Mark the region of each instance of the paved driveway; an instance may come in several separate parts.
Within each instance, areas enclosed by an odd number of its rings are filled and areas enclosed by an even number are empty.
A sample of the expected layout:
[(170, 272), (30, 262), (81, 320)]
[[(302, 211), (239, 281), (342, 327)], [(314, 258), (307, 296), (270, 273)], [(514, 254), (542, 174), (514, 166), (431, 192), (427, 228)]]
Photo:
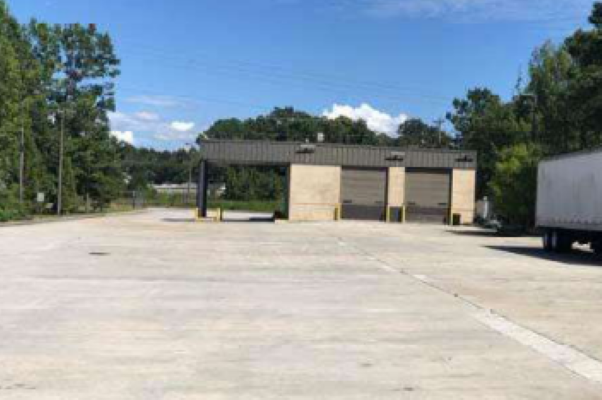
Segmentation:
[(189, 221), (190, 212), (154, 210), (143, 214), (34, 226), (0, 228), (0, 399), (98, 399), (183, 400), (200, 399), (602, 399), (602, 301), (602, 264), (585, 255), (573, 255), (558, 259), (547, 259), (534, 239), (499, 239), (468, 229), (450, 230), (444, 227), (366, 223), (275, 224), (251, 223), (196, 224)]

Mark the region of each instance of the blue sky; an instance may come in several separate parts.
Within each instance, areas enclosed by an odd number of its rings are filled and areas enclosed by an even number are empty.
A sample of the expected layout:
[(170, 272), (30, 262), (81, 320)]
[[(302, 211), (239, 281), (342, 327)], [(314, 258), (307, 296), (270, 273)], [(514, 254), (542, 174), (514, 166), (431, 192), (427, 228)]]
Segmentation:
[(557, 41), (578, 27), (584, 25), (592, 5), (591, 0), (7, 0), (11, 9), (23, 23), (31, 17), (54, 23), (95, 23), (113, 36), (122, 65), (122, 74), (118, 81), (118, 112), (112, 116), (114, 133), (139, 145), (167, 149), (182, 147), (217, 119), (231, 117), (245, 118), (268, 112), (275, 106), (290, 106), (320, 115), (362, 117), (375, 129), (393, 134), (395, 125), (407, 117), (420, 117), (430, 122), (450, 111), (452, 98), (464, 95), (467, 89), (486, 85), (507, 99), (512, 94), (520, 71), (525, 69), (533, 49), (549, 39)]

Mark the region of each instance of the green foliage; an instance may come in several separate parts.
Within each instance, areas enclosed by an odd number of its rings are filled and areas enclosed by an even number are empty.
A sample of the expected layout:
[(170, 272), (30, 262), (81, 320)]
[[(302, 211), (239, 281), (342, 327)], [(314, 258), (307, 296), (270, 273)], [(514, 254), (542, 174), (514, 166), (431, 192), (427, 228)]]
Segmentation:
[(448, 117), (459, 133), (462, 148), (479, 151), (479, 196), (490, 194), (494, 196), (497, 210), (502, 216), (516, 224), (530, 226), (534, 219), (535, 177), (536, 163), (543, 157), (593, 148), (602, 145), (602, 3), (595, 3), (590, 20), (594, 28), (588, 30), (579, 30), (572, 35), (559, 47), (548, 42), (534, 51), (529, 67), (529, 80), (525, 88), (519, 86), (517, 94), (511, 101), (505, 102), (487, 89), (477, 89), (469, 91), (465, 99), (454, 101), (454, 110)]
[(566, 89), (565, 104), (571, 111), (571, 124), (576, 133), (573, 146), (579, 149), (602, 145), (602, 3), (596, 3), (590, 19), (595, 28), (588, 31), (579, 30), (565, 41), (565, 49), (571, 56), (573, 63), (570, 73), (570, 82)]
[(522, 143), (502, 150), (499, 155), (499, 160), (496, 164), (494, 177), (491, 183), (492, 192), (496, 200), (496, 207), (509, 223), (520, 225), (526, 228), (533, 227), (536, 203), (537, 177), (538, 165), (542, 158), (542, 151), (538, 146)]
[(189, 151), (182, 149), (173, 152), (142, 148), (137, 148), (128, 144), (122, 143), (120, 150), (122, 162), (122, 167), (129, 179), (128, 190), (141, 190), (146, 188), (151, 184), (182, 184), (188, 182), (191, 172), (193, 181), (196, 181), (196, 177), (198, 160), (198, 153), (194, 150)]
[(59, 141), (61, 126), (65, 126), (65, 150), (63, 184), (63, 205), (66, 212), (77, 210), (85, 197), (100, 205), (106, 204), (119, 192), (123, 183), (118, 142), (110, 137), (107, 112), (114, 109), (114, 80), (119, 74), (119, 61), (115, 55), (110, 37), (106, 34), (98, 32), (94, 26), (70, 25), (50, 25), (33, 20), (26, 26), (22, 26), (11, 16), (4, 0), (0, 0), (0, 187), (13, 188), (19, 181), (19, 157), (22, 147), (24, 155), (24, 204), (19, 204), (0, 197), (0, 208), (4, 210), (4, 215), (11, 215), (10, 210), (18, 209), (16, 214), (33, 210), (37, 192), (43, 192), (49, 202), (56, 203), (58, 188)]
[(453, 140), (449, 135), (438, 127), (430, 126), (420, 119), (409, 119), (400, 126), (398, 131), (399, 137), (396, 141), (396, 145), (402, 147), (435, 148), (448, 148), (452, 147)]
[(462, 148), (478, 151), (479, 156), (478, 165), (478, 195), (483, 196), (490, 193), (489, 183), (493, 176), (500, 151), (507, 147), (527, 140), (532, 126), (516, 112), (515, 105), (504, 103), (499, 96), (495, 95), (487, 89), (479, 89), (470, 90), (465, 99), (455, 99), (453, 105), (455, 110), (448, 115), (448, 119), (452, 122), (459, 134), (459, 143)]
[(227, 200), (248, 201), (261, 200), (273, 200), (278, 201), (283, 199), (286, 188), (285, 176), (282, 171), (266, 167), (240, 167), (234, 166), (226, 169), (225, 180), (227, 189), (224, 197)]
[(343, 117), (333, 120), (316, 116), (290, 108), (277, 108), (269, 114), (244, 121), (236, 119), (229, 119), (217, 121), (199, 138), (206, 137), (213, 139), (232, 140), (268, 140), (275, 141), (316, 142), (318, 133), (324, 134), (324, 143), (333, 143), (375, 145), (394, 145), (393, 139), (383, 134), (379, 134), (370, 130), (364, 121), (356, 121)]
[(14, 186), (8, 188), (0, 188), (0, 222), (5, 222), (7, 221), (26, 218), (27, 214), (26, 210), (21, 207), (18, 202), (18, 187)]
[(546, 153), (553, 154), (572, 151), (578, 148), (575, 144), (578, 138), (578, 132), (572, 124), (572, 113), (567, 100), (567, 89), (570, 85), (573, 66), (573, 62), (569, 53), (562, 47), (556, 46), (548, 42), (534, 51), (529, 67), (530, 81), (525, 91), (532, 97), (520, 97), (516, 98), (517, 111), (526, 118), (531, 114), (536, 141), (544, 148)]

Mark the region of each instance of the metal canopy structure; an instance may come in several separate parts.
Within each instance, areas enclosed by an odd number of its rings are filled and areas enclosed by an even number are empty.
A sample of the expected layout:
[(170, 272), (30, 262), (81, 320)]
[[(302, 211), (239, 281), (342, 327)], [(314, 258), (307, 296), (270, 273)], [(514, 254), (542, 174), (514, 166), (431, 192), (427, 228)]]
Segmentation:
[[(437, 171), (477, 170), (477, 153), (472, 151), (381, 147), (369, 146), (314, 143), (226, 140), (203, 140), (200, 144), (200, 160), (197, 197), (197, 206), (201, 216), (207, 217), (207, 200), (208, 168), (210, 164), (224, 165), (280, 166), (290, 168), (296, 165), (309, 165), (326, 167), (341, 167), (343, 175), (342, 183), (344, 195), (349, 194), (350, 198), (343, 198), (343, 211), (353, 211), (353, 207), (369, 210), (379, 216), (384, 213), (387, 191), (387, 171), (394, 168)], [(448, 181), (443, 190), (450, 193)], [(368, 199), (364, 198), (369, 195), (373, 195)], [(447, 172), (448, 180), (451, 175)]]
[(305, 164), (314, 165), (330, 165), (346, 167), (380, 168), (395, 167), (418, 168), (471, 169), (476, 169), (477, 163), (477, 153), (470, 151), (413, 149), (333, 144), (317, 144), (290, 142), (205, 140), (200, 143), (200, 154), (202, 162), (222, 164), (275, 165)]

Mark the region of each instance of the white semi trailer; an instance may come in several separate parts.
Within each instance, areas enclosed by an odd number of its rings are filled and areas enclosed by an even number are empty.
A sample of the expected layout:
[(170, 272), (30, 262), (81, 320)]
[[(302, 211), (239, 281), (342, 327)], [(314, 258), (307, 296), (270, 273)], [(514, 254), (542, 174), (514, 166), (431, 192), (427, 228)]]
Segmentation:
[(570, 250), (575, 243), (588, 244), (598, 253), (602, 253), (602, 149), (592, 151), (570, 154), (549, 159), (542, 162), (539, 167), (536, 224), (543, 232), (543, 241), (545, 250), (553, 252), (565, 252)]

